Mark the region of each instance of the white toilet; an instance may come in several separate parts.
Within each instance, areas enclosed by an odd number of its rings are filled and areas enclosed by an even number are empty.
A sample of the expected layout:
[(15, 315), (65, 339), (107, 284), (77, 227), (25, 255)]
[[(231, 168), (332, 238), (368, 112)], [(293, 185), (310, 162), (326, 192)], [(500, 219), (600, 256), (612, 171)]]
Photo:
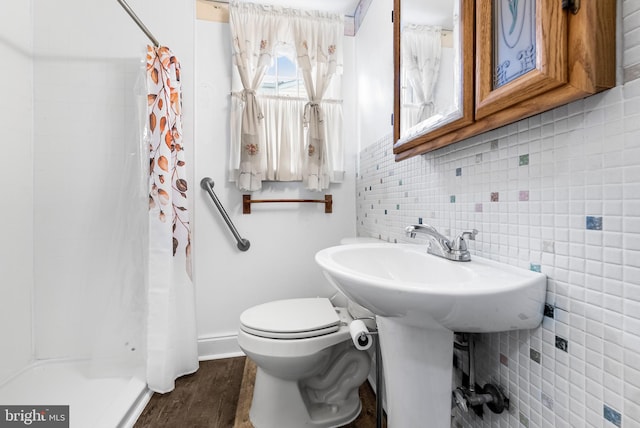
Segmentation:
[[(362, 410), (358, 389), (370, 372), (371, 358), (368, 352), (356, 349), (351, 337), (349, 325), (354, 319), (347, 308), (334, 307), (328, 298), (301, 298), (269, 302), (249, 308), (241, 314), (238, 341), (240, 348), (258, 365), (250, 414), (250, 419), (255, 428), (268, 428), (337, 427), (345, 425), (354, 420)], [(372, 315), (362, 308), (356, 317)], [(356, 305), (349, 304), (347, 307), (356, 309)]]
[(352, 342), (349, 327), (352, 319), (345, 308), (335, 308), (327, 298), (306, 298), (275, 301), (253, 307), (243, 312), (240, 318), (241, 326), (238, 335), (239, 347), (258, 365), (250, 414), (250, 420), (256, 428), (338, 427), (349, 423), (359, 415), (361, 408), (358, 389), (368, 376), (371, 357), (367, 352), (357, 350)]

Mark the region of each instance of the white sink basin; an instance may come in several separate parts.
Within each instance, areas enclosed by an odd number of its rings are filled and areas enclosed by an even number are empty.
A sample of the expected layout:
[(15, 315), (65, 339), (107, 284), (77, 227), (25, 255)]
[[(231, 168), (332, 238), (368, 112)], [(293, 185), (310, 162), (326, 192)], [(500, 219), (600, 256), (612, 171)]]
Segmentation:
[(435, 324), (457, 332), (493, 332), (533, 328), (539, 325), (542, 319), (546, 290), (546, 275), (473, 256), (471, 262), (455, 262), (426, 253), (426, 246), (410, 244), (382, 244), (346, 245), (328, 248), (316, 253), (316, 261), (322, 268), (329, 281), (351, 299), (380, 316), (398, 318), (400, 322), (420, 327), (431, 327)]
[(473, 256), (470, 262), (452, 261), (425, 253), (426, 245), (384, 244), (354, 244), (328, 248), (316, 253), (316, 260), (331, 283), (348, 297), (376, 314), (383, 363), (388, 421), (389, 427), (408, 427), (423, 426), (426, 420), (432, 428), (449, 428), (451, 423), (451, 392), (453, 341), (453, 332), (492, 332), (536, 328), (542, 321), (546, 290), (546, 275)]

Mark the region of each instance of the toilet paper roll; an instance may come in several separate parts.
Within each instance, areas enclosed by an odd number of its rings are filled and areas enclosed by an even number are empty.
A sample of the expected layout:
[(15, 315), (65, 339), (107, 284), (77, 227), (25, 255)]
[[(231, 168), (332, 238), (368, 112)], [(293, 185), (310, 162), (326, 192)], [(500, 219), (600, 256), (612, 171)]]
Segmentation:
[(356, 349), (361, 350), (366, 350), (370, 348), (372, 344), (371, 335), (370, 337), (369, 332), (365, 324), (362, 320), (355, 320), (350, 323), (349, 328), (351, 337)]

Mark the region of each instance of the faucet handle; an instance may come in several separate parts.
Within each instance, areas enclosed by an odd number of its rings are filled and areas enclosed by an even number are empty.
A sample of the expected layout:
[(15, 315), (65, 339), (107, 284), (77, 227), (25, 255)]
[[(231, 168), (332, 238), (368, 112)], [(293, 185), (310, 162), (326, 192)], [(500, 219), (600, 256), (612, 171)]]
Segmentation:
[(478, 234), (478, 230), (476, 229), (471, 230), (473, 231), (468, 231), (462, 232), (459, 236), (464, 239), (475, 240), (476, 235)]
[(467, 247), (465, 239), (474, 240), (478, 232), (477, 228), (471, 231), (467, 231), (463, 232), (456, 237), (453, 244), (453, 250), (460, 251), (467, 251)]

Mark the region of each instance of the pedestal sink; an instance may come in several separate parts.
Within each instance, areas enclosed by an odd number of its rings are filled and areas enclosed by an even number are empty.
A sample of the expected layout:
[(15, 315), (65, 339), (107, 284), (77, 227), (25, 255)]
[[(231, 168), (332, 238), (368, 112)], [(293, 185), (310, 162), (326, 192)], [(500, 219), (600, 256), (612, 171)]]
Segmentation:
[(453, 332), (478, 332), (483, 333), (535, 328), (541, 323), (546, 291), (546, 275), (473, 256), (470, 262), (455, 262), (426, 253), (426, 246), (407, 244), (383, 244), (355, 244), (332, 247), (319, 251), (315, 258), (328, 280), (348, 297), (376, 314), (379, 330), (385, 376), (388, 421), (391, 428), (427, 426), (434, 428), (449, 428), (451, 423), (451, 392), (453, 341)]

